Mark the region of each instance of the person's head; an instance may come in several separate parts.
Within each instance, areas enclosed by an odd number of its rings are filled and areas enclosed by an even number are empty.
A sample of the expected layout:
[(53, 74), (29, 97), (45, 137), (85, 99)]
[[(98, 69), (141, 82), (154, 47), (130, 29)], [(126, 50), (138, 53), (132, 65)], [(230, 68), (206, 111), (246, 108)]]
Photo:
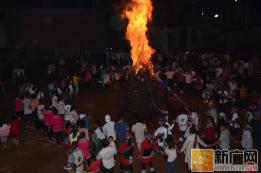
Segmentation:
[(102, 125), (101, 121), (97, 120), (95, 123), (96, 126), (98, 127), (102, 127)]
[(78, 130), (76, 126), (72, 126), (72, 131), (73, 137), (76, 137), (78, 132)]
[(190, 126), (189, 133), (192, 134), (196, 134), (196, 130), (194, 126), (192, 126), (191, 128)]
[(75, 106), (73, 105), (71, 105), (70, 111), (71, 111), (75, 110)]
[(52, 110), (56, 116), (57, 114), (58, 116), (58, 110), (54, 107), (53, 106)]
[(85, 123), (81, 118), (79, 122), (79, 127), (82, 128), (86, 127), (85, 126)]
[(159, 124), (161, 127), (164, 126), (165, 122), (165, 120), (166, 119), (162, 118), (159, 120)]
[(78, 143), (77, 142), (73, 142), (71, 146), (72, 148), (72, 150), (74, 150), (78, 148)]
[(107, 123), (111, 122), (111, 118), (109, 114), (106, 114), (105, 117), (105, 122)]
[(212, 116), (208, 116), (207, 119), (207, 126), (214, 126), (215, 122), (214, 124), (214, 118)]
[(131, 145), (132, 141), (132, 138), (131, 133), (127, 132), (125, 136), (125, 139), (128, 144)]
[(108, 140), (104, 140), (102, 144), (103, 148), (105, 148), (109, 146), (109, 141)]
[(167, 143), (169, 149), (174, 149), (175, 147), (175, 142), (174, 144), (173, 140), (168, 140)]
[(81, 132), (79, 135), (78, 139), (80, 140), (85, 139), (86, 136), (84, 132)]
[(108, 139), (109, 144), (110, 143), (114, 141), (112, 136), (109, 136)]
[(252, 131), (252, 129), (251, 125), (247, 124), (244, 129), (245, 130)]
[(190, 127), (192, 126), (192, 121), (193, 120), (189, 119), (187, 121), (187, 126)]
[(147, 141), (151, 141), (152, 137), (153, 136), (149, 133), (147, 133), (145, 134), (145, 138)]
[(220, 131), (224, 131), (225, 130), (227, 126), (226, 123), (224, 123), (224, 122), (220, 124), (219, 127)]

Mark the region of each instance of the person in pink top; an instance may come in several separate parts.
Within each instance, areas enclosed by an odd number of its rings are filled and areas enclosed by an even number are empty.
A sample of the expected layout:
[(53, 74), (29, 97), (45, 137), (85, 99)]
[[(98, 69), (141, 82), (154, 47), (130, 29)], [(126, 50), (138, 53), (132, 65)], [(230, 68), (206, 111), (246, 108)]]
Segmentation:
[(46, 105), (43, 111), (43, 117), (44, 115), (43, 120), (44, 124), (46, 133), (47, 133), (49, 140), (50, 143), (52, 140), (52, 136), (53, 136), (51, 128), (52, 128), (52, 120), (54, 116), (54, 112), (47, 106)]
[(84, 132), (81, 132), (79, 136), (78, 144), (78, 148), (81, 150), (84, 156), (84, 160), (86, 161), (88, 166), (90, 165), (90, 157), (91, 155), (89, 151), (89, 147), (90, 143), (89, 145), (89, 140), (86, 139), (85, 134)]
[(60, 145), (62, 140), (63, 140), (63, 125), (64, 123), (62, 118), (59, 114), (58, 116), (58, 112), (59, 111), (55, 110), (55, 115), (52, 120), (52, 130), (56, 139), (58, 145)]
[(10, 132), (10, 125), (8, 125), (8, 124), (4, 122), (0, 124), (1, 125), (0, 128), (0, 136), (3, 147), (6, 148), (7, 138)]

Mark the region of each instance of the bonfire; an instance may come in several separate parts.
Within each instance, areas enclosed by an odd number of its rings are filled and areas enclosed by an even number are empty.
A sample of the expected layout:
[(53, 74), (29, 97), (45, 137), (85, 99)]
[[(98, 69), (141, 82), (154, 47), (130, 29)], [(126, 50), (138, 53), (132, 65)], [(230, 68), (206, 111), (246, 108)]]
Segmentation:
[(124, 112), (128, 112), (129, 116), (134, 117), (141, 119), (146, 118), (152, 114), (158, 106), (163, 104), (162, 98), (159, 93), (156, 89), (153, 83), (153, 78), (154, 74), (153, 69), (153, 65), (151, 61), (152, 56), (155, 51), (149, 44), (147, 33), (148, 29), (148, 22), (152, 21), (152, 16), (153, 6), (151, 0), (131, 0), (127, 5), (123, 13), (123, 17), (127, 18), (128, 22), (126, 33), (126, 38), (129, 42), (131, 47), (132, 69), (133, 72), (129, 82), (124, 104)]

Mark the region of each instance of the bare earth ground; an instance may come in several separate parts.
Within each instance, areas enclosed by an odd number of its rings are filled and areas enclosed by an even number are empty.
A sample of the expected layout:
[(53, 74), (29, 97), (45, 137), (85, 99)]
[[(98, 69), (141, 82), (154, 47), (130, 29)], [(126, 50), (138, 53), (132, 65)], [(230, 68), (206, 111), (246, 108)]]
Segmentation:
[[(21, 138), (21, 143), (17, 148), (11, 143), (11, 139), (8, 140), (8, 147), (5, 149), (0, 145), (0, 173), (64, 173), (63, 167), (66, 162), (66, 156), (63, 147), (58, 147), (56, 144), (48, 143), (46, 137), (32, 129), (23, 134)], [(93, 122), (98, 119), (103, 120), (104, 114), (109, 113), (114, 117), (124, 95), (124, 90), (116, 91), (111, 91), (106, 93), (100, 89), (94, 88), (82, 90), (75, 102), (78, 112), (87, 112)], [(201, 100), (198, 96), (193, 96), (189, 98), (186, 96), (181, 96), (189, 106), (196, 106), (200, 111), (202, 117), (201, 122), (203, 127), (206, 119), (205, 111), (207, 110), (206, 105), (203, 105)], [(7, 101), (0, 98), (0, 113), (3, 113), (0, 117), (4, 117), (11, 108), (12, 98)], [(163, 157), (157, 154), (155, 154), (154, 164), (158, 173), (164, 173), (164, 166)], [(184, 162), (184, 154), (179, 154), (176, 163), (180, 173), (184, 173), (189, 172)], [(150, 131), (153, 132), (158, 123), (158, 117), (151, 115), (146, 123)], [(174, 116), (175, 109), (176, 110), (182, 106), (177, 103), (169, 102), (170, 113), (172, 113), (170, 119)], [(137, 159), (135, 162), (135, 172), (140, 172), (139, 163)], [(114, 173), (120, 172), (120, 171), (119, 171), (118, 163)], [(175, 128), (175, 133), (177, 133), (177, 128)]]

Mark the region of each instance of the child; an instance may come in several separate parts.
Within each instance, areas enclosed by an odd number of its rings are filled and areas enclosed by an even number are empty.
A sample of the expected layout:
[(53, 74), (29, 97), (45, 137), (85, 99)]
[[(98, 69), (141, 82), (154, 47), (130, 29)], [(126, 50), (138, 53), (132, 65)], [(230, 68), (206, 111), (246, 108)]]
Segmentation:
[(10, 125), (11, 130), (11, 134), (13, 143), (17, 146), (19, 144), (20, 134), (20, 120), (18, 116), (17, 116), (13, 118), (13, 120)]
[(8, 124), (4, 122), (0, 128), (0, 135), (1, 141), (3, 145), (4, 148), (8, 147), (6, 146), (7, 140), (7, 138), (10, 132), (10, 125), (8, 125)]

